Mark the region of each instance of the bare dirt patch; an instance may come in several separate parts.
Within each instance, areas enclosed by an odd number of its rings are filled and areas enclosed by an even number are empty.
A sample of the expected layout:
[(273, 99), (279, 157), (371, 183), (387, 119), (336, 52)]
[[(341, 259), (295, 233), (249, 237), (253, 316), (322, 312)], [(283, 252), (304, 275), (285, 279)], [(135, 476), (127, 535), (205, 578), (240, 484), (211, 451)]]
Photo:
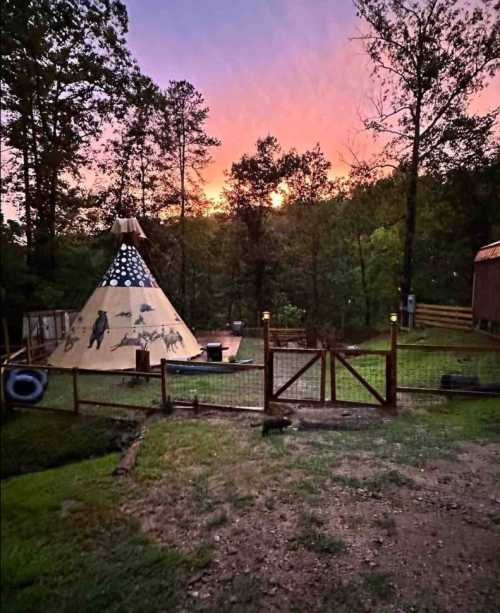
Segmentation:
[[(153, 540), (191, 553), (201, 547), (210, 552), (205, 567), (190, 578), (180, 611), (447, 611), (452, 612), (497, 611), (500, 604), (500, 443), (461, 443), (459, 455), (453, 460), (426, 458), (421, 467), (401, 464), (377, 451), (386, 444), (384, 427), (372, 432), (372, 450), (364, 437), (358, 448), (351, 441), (348, 448), (339, 447), (340, 433), (293, 432), (264, 439), (248, 424), (256, 418), (245, 416), (236, 420), (215, 417), (212, 423), (222, 430), (229, 427), (237, 433), (232, 439), (238, 461), (212, 465), (182, 478), (169, 475), (143, 490), (143, 494), (128, 501), (124, 508)], [(176, 463), (183, 461), (186, 451), (165, 449)]]

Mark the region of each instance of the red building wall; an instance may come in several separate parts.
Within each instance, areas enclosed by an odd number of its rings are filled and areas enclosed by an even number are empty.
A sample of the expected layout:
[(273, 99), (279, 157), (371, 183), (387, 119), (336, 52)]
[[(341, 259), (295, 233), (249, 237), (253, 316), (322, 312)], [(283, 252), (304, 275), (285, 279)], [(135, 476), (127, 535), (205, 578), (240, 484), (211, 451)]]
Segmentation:
[(500, 257), (493, 259), (486, 259), (475, 262), (473, 309), (474, 319), (478, 319), (491, 321), (500, 322)]

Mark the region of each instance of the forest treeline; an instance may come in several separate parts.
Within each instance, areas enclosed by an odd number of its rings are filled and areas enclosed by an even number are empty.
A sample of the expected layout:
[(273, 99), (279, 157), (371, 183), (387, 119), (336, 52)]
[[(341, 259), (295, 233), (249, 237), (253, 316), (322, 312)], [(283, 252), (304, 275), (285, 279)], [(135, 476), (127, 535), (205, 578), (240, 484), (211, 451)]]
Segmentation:
[(109, 263), (116, 245), (107, 230), (115, 217), (137, 216), (150, 238), (147, 256), (163, 289), (194, 328), (218, 327), (235, 318), (255, 324), (262, 310), (271, 310), (281, 324), (344, 328), (374, 327), (412, 291), (422, 300), (443, 303), (470, 304), (473, 256), (480, 246), (498, 237), (500, 230), (500, 154), (495, 132), (498, 109), (481, 116), (471, 115), (467, 106), (498, 68), (498, 19), (489, 9), (459, 10), (457, 2), (429, 0), (410, 2), (359, 0), (354, 3), (368, 30), (363, 40), (382, 88), (364, 127), (383, 136), (383, 148), (375, 160), (354, 160), (350, 176), (331, 180), (331, 165), (318, 144), (306, 152), (283, 148), (275, 137), (263, 134), (254, 147), (228, 168), (221, 202), (209, 202), (203, 193), (203, 173), (220, 141), (205, 128), (210, 111), (201, 92), (187, 81), (173, 81), (163, 90), (142, 72), (126, 46), (127, 11), (119, 0), (5, 0), (2, 17), (2, 200), (16, 207), (20, 221), (2, 222), (2, 307), (14, 328), (23, 310), (46, 308), (80, 308)]

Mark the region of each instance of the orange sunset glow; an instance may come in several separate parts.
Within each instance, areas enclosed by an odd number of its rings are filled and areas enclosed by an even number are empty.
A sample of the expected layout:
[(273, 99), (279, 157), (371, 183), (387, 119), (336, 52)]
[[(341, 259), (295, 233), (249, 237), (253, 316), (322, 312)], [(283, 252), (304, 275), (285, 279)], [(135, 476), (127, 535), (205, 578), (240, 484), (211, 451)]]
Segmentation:
[[(294, 147), (300, 151), (313, 147), (318, 141), (331, 163), (333, 176), (347, 174), (352, 150), (363, 159), (376, 151), (379, 144), (362, 129), (361, 118), (371, 114), (370, 96), (377, 89), (371, 77), (370, 64), (359, 42), (351, 39), (359, 34), (361, 26), (350, 1), (256, 0), (249, 2), (178, 0), (163, 2), (159, 0), (127, 0), (130, 22), (129, 45), (143, 70), (165, 88), (170, 79), (188, 79), (202, 92), (210, 109), (207, 131), (221, 140), (221, 146), (213, 152), (213, 163), (204, 171), (206, 196), (217, 201), (224, 182), (224, 171), (243, 154), (252, 151), (256, 140), (268, 134), (275, 135), (284, 148)], [(496, 79), (474, 103), (476, 110), (486, 110), (500, 99), (500, 79)]]

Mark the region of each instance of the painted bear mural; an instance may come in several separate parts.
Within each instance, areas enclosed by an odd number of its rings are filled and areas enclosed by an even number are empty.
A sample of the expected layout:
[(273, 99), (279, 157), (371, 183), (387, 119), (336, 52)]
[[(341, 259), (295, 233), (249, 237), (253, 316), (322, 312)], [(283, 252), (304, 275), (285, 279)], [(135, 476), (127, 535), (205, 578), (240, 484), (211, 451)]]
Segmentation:
[(110, 329), (106, 311), (99, 310), (97, 318), (93, 325), (92, 331), (89, 339), (89, 343), (88, 348), (92, 348), (95, 340), (96, 343), (96, 349), (98, 350), (100, 347), (106, 331)]

